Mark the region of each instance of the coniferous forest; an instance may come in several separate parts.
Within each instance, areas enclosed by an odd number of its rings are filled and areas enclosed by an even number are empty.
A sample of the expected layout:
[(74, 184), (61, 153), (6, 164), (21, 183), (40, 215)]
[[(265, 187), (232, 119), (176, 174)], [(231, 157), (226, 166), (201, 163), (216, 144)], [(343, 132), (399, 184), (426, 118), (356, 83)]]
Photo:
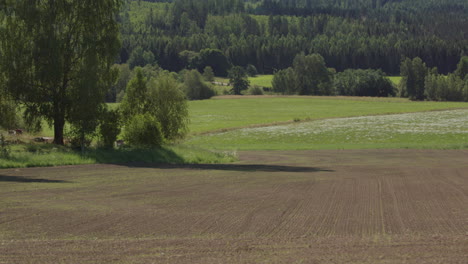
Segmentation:
[(420, 57), (429, 68), (437, 67), (439, 73), (444, 74), (455, 71), (461, 57), (468, 54), (468, 2), (461, 0), (203, 0), (126, 0), (119, 16), (121, 27), (122, 46), (118, 60), (120, 64), (129, 64), (130, 68), (152, 64), (168, 70), (177, 72), (185, 68), (202, 70), (208, 65), (218, 65), (214, 69), (216, 75), (225, 76), (230, 65), (245, 67), (250, 64), (256, 67), (259, 73), (268, 74), (290, 67), (296, 55), (303, 53), (307, 55), (317, 53), (323, 57), (328, 67), (333, 68), (338, 72), (348, 69), (380, 69), (388, 75), (399, 75), (402, 59)]

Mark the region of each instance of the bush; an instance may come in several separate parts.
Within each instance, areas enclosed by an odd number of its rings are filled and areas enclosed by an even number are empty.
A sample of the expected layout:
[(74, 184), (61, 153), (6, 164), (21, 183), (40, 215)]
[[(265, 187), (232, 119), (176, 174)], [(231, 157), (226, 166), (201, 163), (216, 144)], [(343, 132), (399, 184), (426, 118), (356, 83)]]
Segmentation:
[(261, 87), (255, 85), (255, 86), (250, 87), (247, 92), (250, 95), (263, 95), (263, 91)]
[(278, 93), (285, 94), (293, 94), (297, 93), (297, 89), (295, 73), (292, 67), (286, 69), (278, 71), (275, 73), (272, 81), (272, 85), (273, 91)]
[(108, 148), (113, 148), (114, 143), (117, 139), (117, 137), (120, 133), (121, 129), (121, 119), (120, 114), (118, 110), (109, 110), (104, 113), (100, 123), (99, 130), (100, 135), (102, 142), (103, 147)]
[(214, 76), (215, 78), (213, 70), (210, 66), (206, 66), (204, 69), (203, 74), (203, 78), (204, 76), (205, 81), (212, 82), (214, 81)]
[(349, 96), (360, 96), (383, 97), (394, 96), (396, 95), (395, 90), (391, 82), (385, 75), (381, 70), (376, 70), (348, 69), (343, 72), (337, 73), (334, 78), (334, 86), (336, 91), (338, 95)]
[(250, 64), (248, 64), (246, 68), (246, 70), (247, 74), (251, 77), (255, 77), (258, 73), (257, 69), (254, 65)]
[(468, 101), (468, 77), (463, 80), (456, 74), (450, 74), (447, 76), (435, 74), (429, 74), (425, 79), (425, 96), (427, 100), (440, 101)]
[(201, 74), (196, 70), (192, 70), (186, 72), (184, 76), (184, 81), (183, 88), (188, 99), (193, 100), (197, 100), (208, 99), (214, 96), (215, 92), (210, 84), (206, 83), (202, 78)]
[(188, 130), (188, 124), (189, 120), (188, 115), (188, 105), (185, 94), (183, 92), (179, 87), (179, 85), (172, 75), (168, 74), (162, 74), (156, 79), (152, 79), (148, 84), (148, 92), (145, 99), (146, 103), (145, 111), (142, 113), (148, 113), (155, 117), (155, 118), (160, 124), (162, 133), (165, 140), (172, 141), (184, 137)]
[(243, 68), (239, 66), (234, 66), (229, 72), (229, 80), (233, 87), (231, 90), (232, 93), (236, 95), (241, 95), (241, 91), (249, 89), (250, 83), (247, 78), (247, 74)]
[(124, 140), (130, 145), (137, 147), (160, 147), (163, 143), (163, 136), (160, 123), (156, 119), (155, 117), (148, 113), (144, 114), (139, 114), (132, 117), (127, 124), (124, 131)]

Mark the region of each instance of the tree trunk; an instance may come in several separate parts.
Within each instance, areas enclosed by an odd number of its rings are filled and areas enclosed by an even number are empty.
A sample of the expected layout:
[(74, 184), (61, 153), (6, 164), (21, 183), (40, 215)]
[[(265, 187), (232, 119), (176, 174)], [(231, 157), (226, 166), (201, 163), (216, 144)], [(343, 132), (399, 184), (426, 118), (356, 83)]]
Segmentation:
[(56, 112), (55, 114), (54, 121), (54, 142), (52, 143), (59, 145), (64, 145), (64, 130), (65, 120), (64, 116), (61, 115), (60, 112)]

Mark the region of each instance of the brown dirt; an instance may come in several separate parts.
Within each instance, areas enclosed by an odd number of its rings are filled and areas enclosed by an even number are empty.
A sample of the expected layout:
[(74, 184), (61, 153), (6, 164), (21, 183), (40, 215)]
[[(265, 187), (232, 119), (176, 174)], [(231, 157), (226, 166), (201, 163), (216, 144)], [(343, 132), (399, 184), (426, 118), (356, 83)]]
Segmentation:
[(0, 263), (466, 263), (468, 256), (468, 151), (404, 150), (349, 150), (345, 151), (313, 151), (241, 152), (239, 163), (222, 165), (148, 166), (134, 164), (130, 166), (98, 165), (12, 170), (0, 170)]

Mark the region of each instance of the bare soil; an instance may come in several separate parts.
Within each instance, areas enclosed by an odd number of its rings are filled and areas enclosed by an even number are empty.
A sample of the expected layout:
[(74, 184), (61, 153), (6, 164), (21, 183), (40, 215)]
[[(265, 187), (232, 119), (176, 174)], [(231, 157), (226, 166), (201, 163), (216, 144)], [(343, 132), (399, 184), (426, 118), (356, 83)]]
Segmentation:
[(335, 150), (331, 151), (288, 151), (241, 152), (239, 163), (215, 165), (179, 165), (151, 166), (143, 164), (69, 166), (65, 167), (0, 170), (0, 263), (468, 263), (468, 150)]

